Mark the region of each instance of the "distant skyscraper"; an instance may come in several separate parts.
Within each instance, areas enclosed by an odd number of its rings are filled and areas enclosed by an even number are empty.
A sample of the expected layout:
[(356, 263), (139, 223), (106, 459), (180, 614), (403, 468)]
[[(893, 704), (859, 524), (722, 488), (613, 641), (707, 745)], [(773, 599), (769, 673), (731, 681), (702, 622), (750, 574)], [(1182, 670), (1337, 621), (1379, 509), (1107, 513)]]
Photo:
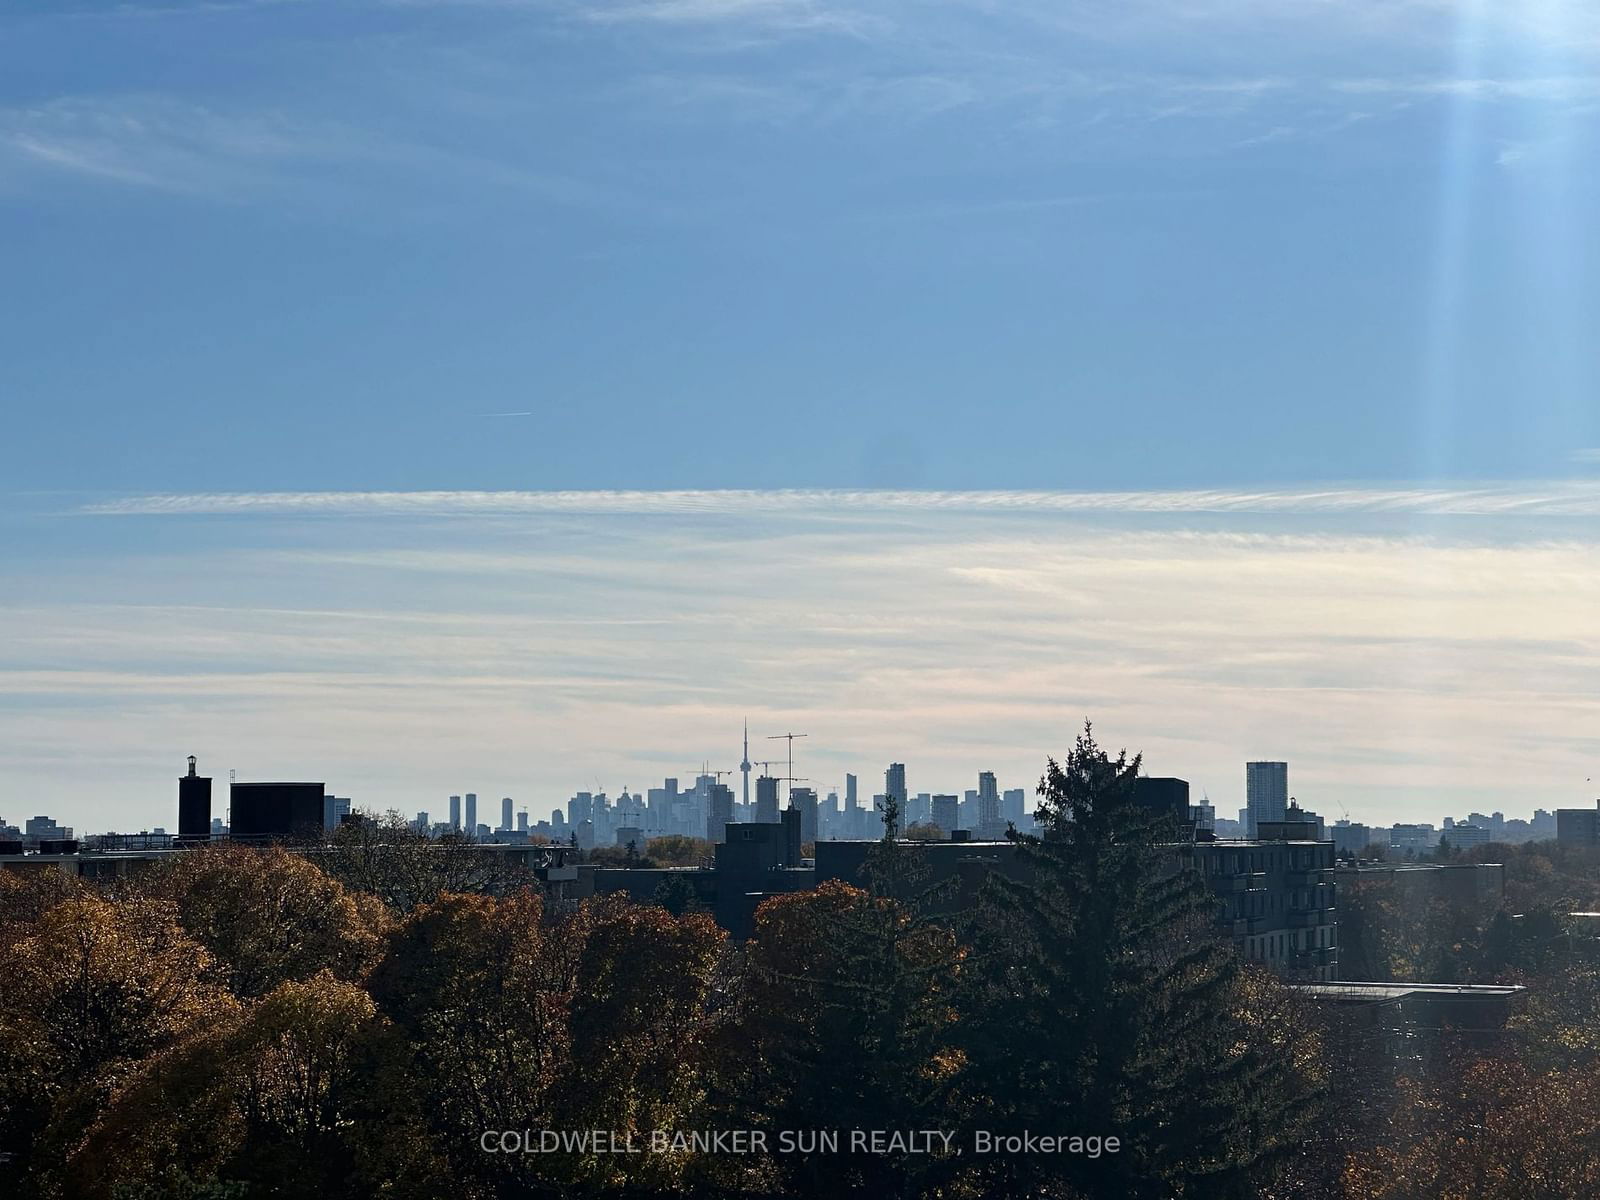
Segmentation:
[(469, 833), (476, 835), (478, 824), (476, 815), (477, 797), (475, 793), (465, 793), (465, 810), (464, 823)]
[(709, 789), (708, 816), (706, 830), (706, 838), (715, 844), (726, 841), (726, 826), (732, 822), (734, 797), (731, 787), (720, 783), (713, 783)]
[(429, 813), (426, 811), (419, 811), (413, 824), (416, 831), (425, 834), (429, 831)]
[(449, 799), (449, 823), (452, 830), (460, 831), (462, 827), (461, 795), (452, 795)]
[(330, 795), (325, 795), (323, 799), (323, 823), (326, 830), (335, 830), (342, 822), (344, 817), (350, 814), (352, 810), (350, 798), (343, 798)]
[(885, 797), (897, 800), (900, 819), (904, 822), (907, 811), (907, 791), (904, 764), (892, 763), (885, 772)]
[(523, 833), (528, 832), (529, 826), (529, 817), (527, 812), (524, 810), (517, 814), (517, 831)]
[(1257, 837), (1259, 823), (1263, 821), (1284, 821), (1287, 808), (1288, 795), (1286, 762), (1259, 761), (1246, 763), (1248, 838)]
[(814, 843), (817, 837), (818, 821), (818, 799), (814, 789), (807, 787), (790, 787), (790, 806), (800, 813), (800, 837), (802, 843)]
[(513, 823), (513, 803), (512, 798), (506, 797), (502, 799), (502, 807), (501, 830), (508, 831), (512, 829)]
[(755, 819), (756, 823), (775, 823), (779, 821), (778, 779), (764, 775), (757, 779), (756, 786)]
[(913, 824), (923, 823), (931, 820), (931, 795), (927, 793), (919, 793), (908, 798), (904, 820), (907, 827)]
[(1026, 813), (1026, 791), (1022, 788), (1004, 790), (1002, 797), (1002, 817), (1016, 826), (1019, 830), (1023, 830)]
[(959, 800), (955, 795), (937, 794), (932, 797), (932, 822), (948, 837), (955, 829), (959, 828)]
[[(578, 792), (568, 803), (568, 820), (571, 825), (577, 826), (592, 818), (594, 807), (594, 799), (592, 794), (588, 792)], [(673, 790), (675, 795), (676, 789), (674, 785)], [(667, 781), (675, 785), (674, 781)]]
[(998, 838), (1003, 834), (1005, 826), (1000, 814), (1000, 799), (994, 772), (979, 772), (978, 781), (978, 818), (976, 824), (976, 831), (979, 838), (988, 839)]

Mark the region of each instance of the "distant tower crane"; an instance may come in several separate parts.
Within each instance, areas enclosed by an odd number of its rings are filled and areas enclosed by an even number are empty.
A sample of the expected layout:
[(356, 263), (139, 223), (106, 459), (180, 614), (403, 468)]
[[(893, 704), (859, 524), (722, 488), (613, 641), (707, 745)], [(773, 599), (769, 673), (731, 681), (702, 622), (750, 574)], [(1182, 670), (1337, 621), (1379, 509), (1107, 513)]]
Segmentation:
[(790, 732), (780, 735), (769, 735), (768, 740), (786, 740), (788, 752), (787, 759), (787, 769), (786, 780), (791, 783), (798, 781), (793, 775), (793, 741), (798, 738), (808, 737), (810, 735), (803, 733), (794, 733)]

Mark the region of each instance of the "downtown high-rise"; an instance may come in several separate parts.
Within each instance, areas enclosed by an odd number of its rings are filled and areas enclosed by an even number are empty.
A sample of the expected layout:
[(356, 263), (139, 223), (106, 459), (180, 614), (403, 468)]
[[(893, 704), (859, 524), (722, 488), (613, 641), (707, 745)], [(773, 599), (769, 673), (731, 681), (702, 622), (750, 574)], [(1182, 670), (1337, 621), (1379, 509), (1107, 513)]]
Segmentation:
[(1246, 812), (1247, 826), (1246, 835), (1252, 839), (1257, 837), (1260, 823), (1264, 821), (1283, 821), (1286, 815), (1288, 800), (1287, 773), (1288, 763), (1273, 761), (1258, 761), (1246, 763)]

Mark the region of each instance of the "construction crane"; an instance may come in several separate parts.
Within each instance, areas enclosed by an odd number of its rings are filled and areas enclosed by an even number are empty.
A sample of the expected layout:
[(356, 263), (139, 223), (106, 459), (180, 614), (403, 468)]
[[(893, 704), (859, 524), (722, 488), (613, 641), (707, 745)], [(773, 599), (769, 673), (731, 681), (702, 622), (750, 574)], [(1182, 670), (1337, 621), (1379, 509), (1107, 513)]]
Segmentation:
[(781, 735), (769, 735), (766, 740), (786, 740), (788, 752), (787, 759), (787, 770), (785, 780), (792, 783), (800, 780), (793, 776), (793, 741), (798, 738), (806, 738), (809, 734), (789, 732)]

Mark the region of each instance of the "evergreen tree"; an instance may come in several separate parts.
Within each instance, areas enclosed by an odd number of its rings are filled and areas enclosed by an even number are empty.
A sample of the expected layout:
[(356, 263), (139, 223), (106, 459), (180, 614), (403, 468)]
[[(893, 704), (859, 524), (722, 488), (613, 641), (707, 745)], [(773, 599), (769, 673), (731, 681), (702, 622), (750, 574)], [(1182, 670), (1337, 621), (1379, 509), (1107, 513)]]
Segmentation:
[(971, 929), (975, 957), (963, 991), (963, 1046), (968, 1057), (968, 1120), (975, 1131), (1118, 1137), (1122, 1149), (1096, 1158), (1073, 1154), (996, 1156), (978, 1162), (991, 1193), (1162, 1199), (1243, 1195), (1252, 1169), (1293, 1145), (1309, 1114), (1306, 1088), (1274, 1030), (1252, 1021), (1236, 958), (1214, 933), (1215, 900), (1176, 846), (1160, 845), (1160, 822), (1134, 795), (1140, 759), (1103, 752), (1087, 724), (1063, 764), (1051, 759), (1040, 785), (1042, 837), (1012, 833), (1019, 860), (1018, 878), (991, 874)]
[(695, 892), (692, 884), (682, 873), (674, 872), (666, 876), (657, 886), (652, 896), (653, 902), (663, 908), (674, 916), (682, 916), (697, 906)]
[(1516, 945), (1516, 932), (1510, 914), (1502, 907), (1496, 911), (1485, 931), (1480, 956), (1480, 972), (1483, 977), (1482, 982), (1495, 982), (1513, 964)]

